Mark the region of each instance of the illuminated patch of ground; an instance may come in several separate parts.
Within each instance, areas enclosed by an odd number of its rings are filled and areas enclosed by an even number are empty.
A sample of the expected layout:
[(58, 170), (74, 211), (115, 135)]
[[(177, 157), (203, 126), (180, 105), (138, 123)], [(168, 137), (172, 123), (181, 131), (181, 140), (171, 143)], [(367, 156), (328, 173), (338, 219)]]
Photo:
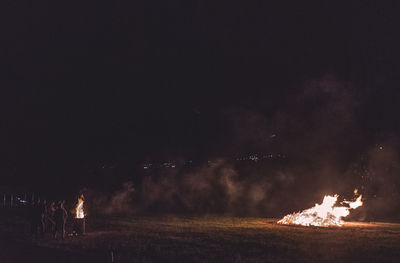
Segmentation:
[(106, 256), (113, 251), (115, 257), (121, 262), (295, 262), (400, 262), (400, 224), (386, 223), (359, 223), (355, 222), (347, 223), (342, 227), (325, 228), (276, 225), (276, 219), (221, 217), (207, 216), (203, 217), (165, 216), (167, 217), (140, 217), (124, 218), (120, 217), (97, 219), (88, 218), (87, 226), (89, 231), (86, 236), (70, 238), (64, 241), (44, 240), (39, 242), (40, 246), (50, 248), (81, 252), (84, 251), (89, 254)]

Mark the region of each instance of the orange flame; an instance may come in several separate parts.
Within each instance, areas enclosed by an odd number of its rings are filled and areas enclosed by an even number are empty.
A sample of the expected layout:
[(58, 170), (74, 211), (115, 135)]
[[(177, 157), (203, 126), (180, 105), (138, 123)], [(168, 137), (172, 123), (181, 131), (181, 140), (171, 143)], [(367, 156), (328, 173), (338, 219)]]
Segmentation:
[(345, 217), (349, 215), (351, 209), (355, 209), (363, 205), (363, 202), (361, 201), (362, 195), (359, 196), (354, 202), (344, 201), (350, 207), (342, 206), (335, 206), (337, 201), (338, 195), (330, 196), (331, 195), (326, 195), (323, 200), (322, 204), (317, 204), (313, 207), (300, 212), (287, 215), (276, 223), (281, 224), (291, 224), (307, 226), (320, 226), (324, 227), (333, 226), (342, 226), (344, 223), (341, 217)]
[(79, 197), (78, 198), (78, 202), (76, 206), (76, 218), (84, 218), (85, 215), (84, 212), (83, 206), (84, 202), (84, 198), (83, 194)]

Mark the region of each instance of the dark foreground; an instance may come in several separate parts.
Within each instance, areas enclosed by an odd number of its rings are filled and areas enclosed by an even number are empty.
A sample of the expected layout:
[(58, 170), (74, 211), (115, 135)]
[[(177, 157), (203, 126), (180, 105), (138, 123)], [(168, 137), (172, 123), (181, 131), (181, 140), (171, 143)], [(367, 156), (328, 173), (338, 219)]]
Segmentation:
[(53, 240), (49, 236), (38, 240), (30, 238), (27, 234), (27, 225), (19, 219), (7, 218), (3, 215), (1, 219), (0, 258), (1, 262), (112, 262), (112, 254), (115, 262), (400, 262), (400, 224), (384, 223), (350, 223), (341, 228), (325, 228), (286, 226), (277, 225), (275, 219), (222, 217), (209, 216), (201, 217), (166, 216), (162, 217), (126, 217), (88, 218), (86, 236), (69, 237), (64, 240)]

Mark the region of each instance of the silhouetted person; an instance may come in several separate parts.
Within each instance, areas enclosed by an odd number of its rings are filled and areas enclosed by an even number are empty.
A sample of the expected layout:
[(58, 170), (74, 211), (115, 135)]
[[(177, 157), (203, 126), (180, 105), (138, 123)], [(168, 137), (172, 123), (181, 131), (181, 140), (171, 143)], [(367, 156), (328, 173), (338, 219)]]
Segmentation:
[(60, 202), (55, 212), (55, 225), (54, 238), (57, 238), (57, 233), (60, 232), (61, 232), (62, 237), (64, 240), (65, 234), (65, 226), (68, 215), (67, 212), (64, 207), (64, 202)]
[(38, 237), (39, 231), (39, 227), (42, 231), (42, 222), (41, 205), (40, 198), (38, 198), (37, 203), (33, 203), (30, 210), (29, 214), (31, 225), (31, 234), (36, 238)]
[(53, 233), (54, 233), (55, 229), (55, 216), (56, 206), (54, 201), (50, 203), (50, 205), (47, 210), (47, 225), (46, 227), (48, 232)]
[(43, 237), (46, 230), (46, 226), (47, 208), (47, 204), (46, 200), (43, 200), (38, 206), (39, 210), (38, 213), (40, 213), (40, 219), (39, 230), (39, 234)]

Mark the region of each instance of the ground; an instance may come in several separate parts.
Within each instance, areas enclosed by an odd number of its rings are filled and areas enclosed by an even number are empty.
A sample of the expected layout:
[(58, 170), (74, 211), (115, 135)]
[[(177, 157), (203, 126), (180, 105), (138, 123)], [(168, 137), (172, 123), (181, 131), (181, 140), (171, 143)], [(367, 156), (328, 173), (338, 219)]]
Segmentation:
[(26, 224), (22, 225), (22, 220), (7, 218), (3, 214), (1, 228), (3, 232), (0, 242), (2, 249), (0, 255), (2, 262), (94, 262), (128, 262), (351, 262), (400, 262), (400, 224), (390, 223), (347, 223), (344, 227), (326, 228), (276, 225), (276, 219), (256, 218), (241, 218), (225, 216), (128, 216), (87, 218), (87, 233), (83, 236), (72, 236), (62, 240), (52, 240), (50, 236), (40, 239), (28, 238)]

